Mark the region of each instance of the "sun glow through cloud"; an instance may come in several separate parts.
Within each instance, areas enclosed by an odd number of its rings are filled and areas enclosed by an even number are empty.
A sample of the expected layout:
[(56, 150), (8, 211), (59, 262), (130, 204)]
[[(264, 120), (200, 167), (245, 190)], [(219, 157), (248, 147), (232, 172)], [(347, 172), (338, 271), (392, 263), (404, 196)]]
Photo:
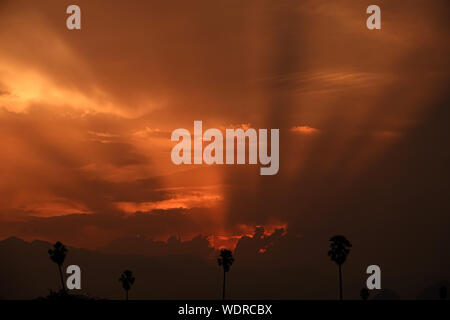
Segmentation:
[[(103, 16), (102, 1), (85, 3), (91, 16), (88, 27), (76, 35), (60, 27), (61, 18), (49, 1), (31, 3), (28, 9), (11, 0), (3, 6), (7, 14), (0, 22), (0, 138), (2, 142), (0, 182), (2, 212), (0, 219), (36, 217), (54, 218), (79, 215), (80, 220), (109, 215), (130, 218), (139, 213), (170, 212), (192, 234), (215, 234), (225, 243), (251, 233), (256, 225), (296, 227), (317, 221), (308, 214), (319, 211), (317, 216), (334, 214), (339, 210), (316, 199), (334, 186), (339, 190), (349, 189), (404, 140), (431, 112), (430, 101), (434, 101), (444, 86), (442, 66), (446, 57), (437, 50), (447, 35), (435, 30), (435, 11), (427, 11), (422, 20), (411, 24), (417, 18), (389, 4), (401, 19), (387, 21), (382, 32), (368, 34), (359, 21), (361, 13), (353, 4), (313, 1), (292, 4), (295, 8), (286, 13), (281, 5), (268, 16), (266, 3), (232, 5), (222, 8), (224, 14), (213, 19), (196, 4), (189, 3), (189, 10), (163, 9), (168, 18), (156, 19), (143, 1), (127, 16), (119, 3), (109, 4), (110, 16)], [(170, 162), (171, 132), (177, 128), (190, 128), (194, 120), (202, 120), (207, 128), (280, 128), (280, 171), (272, 180), (264, 180), (246, 166), (219, 168), (215, 166), (177, 167)], [(103, 241), (122, 234), (116, 230), (84, 222), (76, 227), (92, 236), (100, 229)], [(157, 215), (153, 215), (163, 230), (157, 237), (169, 236), (174, 231)], [(115, 26), (119, 18), (125, 19), (122, 29)], [(82, 236), (68, 238), (76, 244)], [(337, 36), (330, 38), (330, 24)], [(329, 198), (341, 198), (336, 190)], [(11, 233), (5, 226), (0, 235)], [(418, 59), (424, 64), (413, 67)], [(395, 35), (384, 31), (396, 29)], [(215, 1), (208, 6), (217, 9)]]

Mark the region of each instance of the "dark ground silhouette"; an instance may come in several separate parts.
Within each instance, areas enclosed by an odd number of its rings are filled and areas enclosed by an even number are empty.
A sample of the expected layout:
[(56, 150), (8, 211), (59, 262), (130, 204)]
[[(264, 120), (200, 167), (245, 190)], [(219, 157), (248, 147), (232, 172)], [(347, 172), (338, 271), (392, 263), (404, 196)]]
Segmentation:
[[(252, 237), (246, 236), (240, 240), (233, 254), (238, 262), (233, 265), (232, 276), (227, 279), (227, 296), (231, 290), (233, 299), (336, 299), (336, 271), (329, 262), (329, 258), (324, 253), (327, 241), (318, 241), (319, 246), (314, 246), (315, 242), (280, 229), (269, 235), (265, 235), (262, 229), (257, 229)], [(110, 254), (68, 247), (70, 253), (66, 258), (65, 265), (76, 264), (80, 266), (82, 271), (82, 290), (73, 290), (70, 294), (85, 297), (96, 297), (107, 299), (123, 299), (123, 289), (117, 279), (123, 270), (129, 269), (139, 275), (138, 280), (133, 286), (133, 299), (220, 299), (223, 279), (223, 269), (217, 267), (218, 250), (215, 255), (202, 258), (188, 255), (170, 255), (153, 257), (138, 255)], [(0, 283), (0, 297), (7, 299), (34, 299), (38, 297), (54, 297), (55, 293), (49, 296), (49, 291), (60, 287), (60, 280), (55, 275), (54, 265), (46, 253), (52, 247), (51, 243), (40, 241), (26, 242), (17, 238), (10, 238), (0, 242)], [(370, 293), (370, 299), (390, 298), (404, 298), (439, 299), (439, 287), (449, 284), (437, 278), (441, 273), (433, 278), (418, 274), (417, 277), (403, 278), (409, 282), (399, 290), (394, 284), (399, 284), (387, 272), (383, 279), (383, 284), (393, 283), (392, 287), (400, 294), (386, 294), (377, 290)], [(360, 299), (361, 284), (367, 279), (364, 268), (354, 260), (360, 254), (357, 246), (353, 249), (351, 257), (346, 265), (345, 282), (346, 299)], [(293, 255), (302, 255), (302, 259), (293, 259)]]

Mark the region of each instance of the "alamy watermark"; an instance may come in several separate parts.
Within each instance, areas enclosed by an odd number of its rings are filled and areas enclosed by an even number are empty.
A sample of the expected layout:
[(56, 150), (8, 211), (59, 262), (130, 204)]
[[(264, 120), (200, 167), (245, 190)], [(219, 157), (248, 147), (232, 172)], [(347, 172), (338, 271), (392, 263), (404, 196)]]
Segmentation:
[[(260, 168), (260, 175), (274, 175), (278, 173), (279, 167), (279, 129), (270, 129), (270, 143), (268, 143), (268, 129), (259, 129), (257, 132), (254, 128), (249, 128), (245, 130), (241, 128), (225, 130), (225, 149), (224, 146), (224, 136), (221, 130), (213, 128), (206, 130), (203, 134), (202, 121), (194, 121), (193, 152), (193, 162), (192, 159), (192, 139), (190, 131), (186, 129), (180, 128), (173, 131), (170, 140), (180, 142), (173, 147), (171, 154), (172, 162), (177, 165), (184, 164), (200, 164), (204, 163), (209, 165), (214, 164), (235, 164), (235, 157), (237, 164), (246, 164), (246, 158), (247, 140), (249, 141), (248, 146), (248, 164), (256, 165), (259, 162), (263, 167)], [(203, 141), (210, 142), (203, 150)], [(270, 156), (268, 151), (270, 147)]]

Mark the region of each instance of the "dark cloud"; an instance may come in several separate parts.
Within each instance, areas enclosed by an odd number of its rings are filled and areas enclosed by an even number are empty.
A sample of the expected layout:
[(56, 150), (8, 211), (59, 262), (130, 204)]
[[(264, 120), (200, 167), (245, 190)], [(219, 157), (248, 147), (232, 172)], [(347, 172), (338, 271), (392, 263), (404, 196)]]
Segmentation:
[(20, 234), (27, 238), (47, 239), (53, 241), (59, 239), (66, 243), (94, 249), (100, 245), (105, 245), (115, 239), (133, 236), (140, 236), (144, 238), (167, 239), (167, 233), (186, 238), (192, 238), (199, 234), (209, 235), (211, 228), (216, 226), (213, 216), (208, 209), (187, 209), (155, 210), (151, 212), (125, 215), (119, 213), (85, 214), (76, 214), (44, 218), (34, 217), (21, 222), (3, 222), (0, 232), (3, 238), (15, 234)]

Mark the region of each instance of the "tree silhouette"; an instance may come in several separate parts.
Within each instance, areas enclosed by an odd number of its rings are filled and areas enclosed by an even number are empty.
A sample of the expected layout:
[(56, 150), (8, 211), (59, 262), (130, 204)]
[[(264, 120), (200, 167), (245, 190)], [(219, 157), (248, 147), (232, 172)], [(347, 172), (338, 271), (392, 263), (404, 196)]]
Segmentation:
[(370, 294), (368, 289), (366, 288), (362, 288), (360, 292), (360, 296), (362, 300), (368, 300)]
[(339, 296), (341, 301), (343, 299), (342, 280), (342, 265), (346, 260), (347, 256), (350, 252), (349, 248), (353, 246), (351, 244), (343, 235), (338, 235), (331, 237), (329, 241), (331, 242), (330, 246), (330, 250), (328, 252), (328, 256), (330, 256), (331, 260), (338, 264), (339, 270)]
[(445, 286), (441, 286), (439, 291), (439, 295), (441, 300), (446, 300), (447, 296), (447, 287)]
[(122, 284), (122, 286), (126, 292), (126, 300), (128, 300), (128, 293), (135, 281), (132, 271), (128, 270), (125, 270), (121, 275), (119, 279), (119, 280)]
[(223, 282), (223, 295), (222, 297), (224, 301), (225, 299), (225, 295), (226, 277), (226, 273), (229, 272), (230, 268), (234, 261), (234, 259), (231, 251), (226, 249), (222, 249), (219, 256), (218, 261), (219, 266), (222, 266), (224, 271)]
[(48, 252), (50, 258), (53, 262), (57, 264), (59, 271), (61, 281), (62, 289), (63, 292), (66, 292), (65, 287), (62, 270), (62, 266), (66, 257), (67, 252), (67, 248), (60, 242), (59, 241), (54, 244), (53, 249), (49, 249)]

